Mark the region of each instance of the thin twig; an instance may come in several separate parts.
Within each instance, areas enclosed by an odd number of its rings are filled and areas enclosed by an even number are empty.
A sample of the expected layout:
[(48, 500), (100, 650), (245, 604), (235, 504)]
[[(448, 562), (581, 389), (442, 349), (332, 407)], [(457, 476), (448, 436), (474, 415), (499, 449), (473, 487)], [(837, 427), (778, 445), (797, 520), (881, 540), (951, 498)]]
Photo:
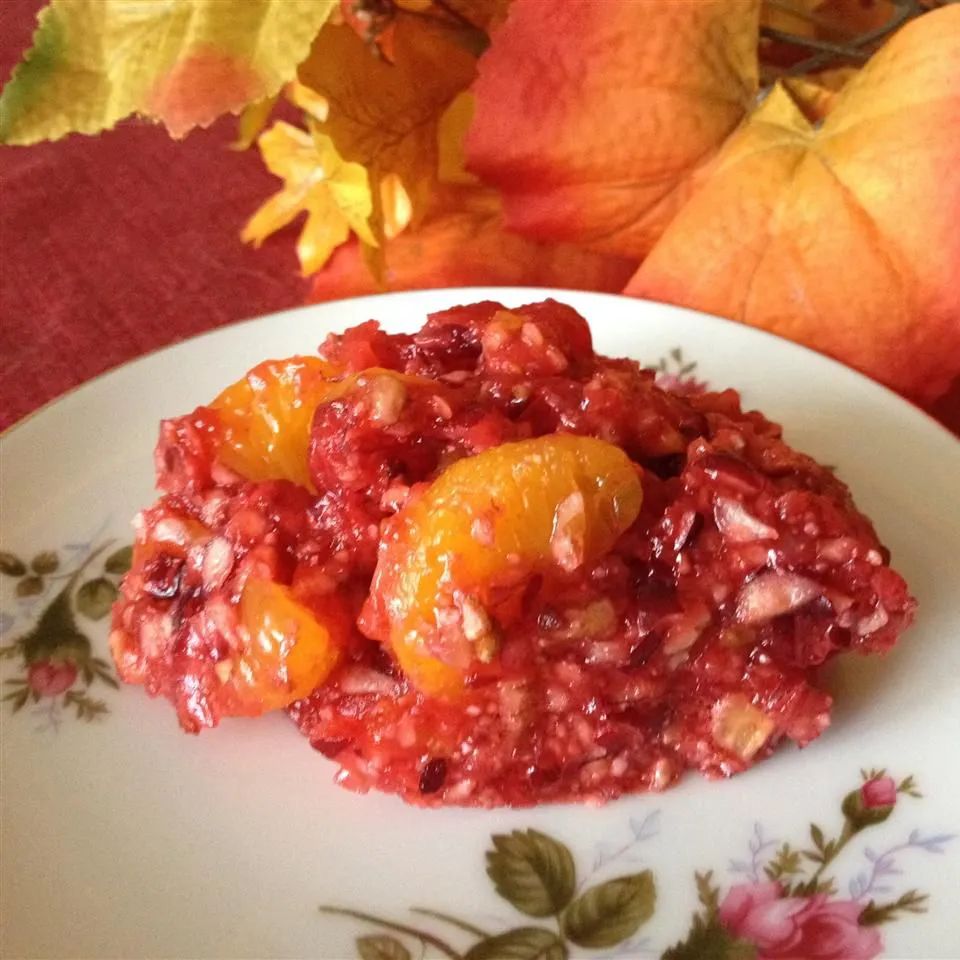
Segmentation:
[(413, 907), (410, 912), (433, 918), (451, 925), (475, 936), (482, 938), (488, 938), (491, 934), (469, 923), (444, 913), (424, 908)]
[(785, 32), (775, 28), (761, 27), (761, 35), (765, 38), (807, 49), (818, 51), (823, 54), (828, 54), (832, 57), (863, 62), (868, 59), (869, 53), (852, 44), (837, 43), (813, 37), (805, 37)]
[[(876, 45), (898, 29), (909, 20), (923, 13), (924, 9), (917, 0), (892, 0), (897, 10), (886, 23), (851, 40), (846, 44), (833, 44), (834, 51), (821, 47), (816, 55), (801, 61), (786, 69), (783, 75), (790, 76), (802, 75), (821, 69), (838, 57), (857, 62), (862, 62), (866, 60)], [(810, 38), (803, 38), (781, 33), (780, 39), (784, 42), (817, 50)], [(764, 27), (763, 35), (769, 35)], [(829, 41), (816, 41), (822, 44)]]
[(402, 924), (382, 919), (366, 913), (348, 908), (320, 905), (319, 912), (335, 915), (351, 917), (392, 931), (414, 937), (434, 947), (452, 960), (462, 960), (462, 956), (444, 941), (428, 932)]

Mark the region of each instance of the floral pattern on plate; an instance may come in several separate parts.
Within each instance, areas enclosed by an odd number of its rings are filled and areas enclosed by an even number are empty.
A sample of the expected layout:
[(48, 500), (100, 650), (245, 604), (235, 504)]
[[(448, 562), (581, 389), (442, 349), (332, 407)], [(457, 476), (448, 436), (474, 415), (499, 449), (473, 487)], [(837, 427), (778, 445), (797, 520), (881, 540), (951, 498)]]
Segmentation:
[[(758, 823), (749, 844), (749, 859), (730, 861), (728, 872), (740, 882), (725, 884), (710, 870), (694, 876), (700, 906), (683, 940), (660, 952), (642, 937), (642, 929), (657, 910), (656, 870), (649, 868), (594, 881), (596, 875), (636, 854), (636, 848), (659, 831), (659, 812), (630, 823), (631, 839), (622, 844), (600, 844), (591, 869), (580, 879), (575, 856), (564, 842), (534, 829), (493, 836), (486, 871), (498, 895), (529, 920), (498, 933), (439, 911), (413, 908), (419, 919), (409, 925), (350, 908), (323, 905), (320, 912), (356, 919), (384, 931), (356, 937), (356, 950), (361, 960), (413, 960), (410, 942), (454, 960), (564, 960), (578, 952), (583, 956), (659, 957), (663, 960), (873, 960), (883, 953), (882, 925), (927, 910), (927, 894), (911, 888), (897, 894), (893, 881), (902, 874), (900, 858), (910, 851), (942, 854), (954, 836), (942, 833), (926, 835), (914, 828), (904, 841), (882, 851), (863, 847), (866, 866), (851, 875), (843, 887), (838, 862), (857, 836), (889, 820), (904, 797), (922, 797), (911, 775), (897, 781), (883, 769), (861, 770), (861, 783), (842, 797), (840, 830), (835, 834), (815, 823), (809, 826), (809, 841), (798, 845), (769, 838)], [(456, 941), (444, 930), (458, 930)]]
[(115, 542), (110, 540), (94, 545), (68, 545), (59, 551), (45, 550), (36, 554), (29, 563), (13, 552), (0, 551), (0, 573), (15, 581), (16, 612), (0, 611), (0, 625), (4, 641), (22, 619), (29, 622), (13, 640), (0, 646), (0, 659), (16, 661), (19, 672), (4, 680), (2, 701), (16, 714), (32, 701), (43, 720), (43, 728), (57, 729), (66, 712), (80, 720), (93, 721), (110, 712), (106, 701), (90, 694), (91, 688), (98, 684), (115, 689), (119, 688), (108, 660), (94, 655), (91, 639), (81, 627), (83, 621), (96, 622), (107, 617), (117, 596), (119, 579), (129, 567), (132, 549), (128, 545), (108, 552)]

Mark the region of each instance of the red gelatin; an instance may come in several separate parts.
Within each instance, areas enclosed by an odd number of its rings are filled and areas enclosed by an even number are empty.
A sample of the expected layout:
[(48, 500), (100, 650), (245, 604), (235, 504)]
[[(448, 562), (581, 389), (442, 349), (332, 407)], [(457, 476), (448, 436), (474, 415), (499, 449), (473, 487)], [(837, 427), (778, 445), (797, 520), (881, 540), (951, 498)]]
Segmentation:
[[(301, 402), (316, 405), (309, 427), (299, 411), (290, 423), (257, 424), (256, 479), (242, 477), (244, 408), (231, 408), (230, 435), (215, 405), (163, 424), (156, 459), (162, 498), (138, 517), (134, 563), (114, 612), (111, 646), (122, 677), (174, 702), (182, 727), (194, 733), (229, 716), (285, 707), (315, 749), (338, 764), (337, 782), (357, 791), (385, 790), (416, 804), (519, 805), (566, 800), (605, 801), (627, 792), (665, 789), (690, 767), (712, 777), (736, 774), (764, 758), (784, 739), (806, 745), (829, 724), (830, 698), (817, 684), (817, 669), (836, 653), (886, 651), (912, 619), (915, 603), (869, 523), (835, 474), (784, 444), (779, 426), (741, 407), (736, 392), (663, 391), (638, 363), (595, 355), (586, 322), (568, 307), (550, 300), (515, 310), (484, 302), (437, 313), (414, 335), (387, 335), (372, 321), (325, 341), (320, 352), (330, 383), (283, 380), (283, 406), (271, 402), (271, 383), (250, 379), (262, 408), (303, 411)], [(547, 476), (506, 498), (481, 471), (517, 450), (538, 458), (555, 433), (597, 438), (627, 454), (642, 490), (611, 534), (609, 507)], [(442, 563), (433, 608), (397, 611), (398, 547), (420, 503), (432, 503), (445, 469), (469, 456), (477, 499), (457, 506), (471, 522), (432, 528)], [(537, 560), (504, 544), (534, 529), (534, 511), (554, 524)], [(290, 480), (307, 470), (312, 489)], [(399, 649), (395, 624), (411, 632)], [(577, 545), (603, 542), (599, 553)]]

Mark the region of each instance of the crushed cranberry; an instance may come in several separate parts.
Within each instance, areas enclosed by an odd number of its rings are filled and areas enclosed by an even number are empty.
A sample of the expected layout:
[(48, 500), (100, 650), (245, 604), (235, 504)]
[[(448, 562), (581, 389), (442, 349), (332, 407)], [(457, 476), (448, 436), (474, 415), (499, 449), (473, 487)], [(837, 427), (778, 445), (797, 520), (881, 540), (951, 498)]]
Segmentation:
[[(595, 354), (586, 322), (567, 306), (547, 301), (512, 311), (489, 301), (436, 313), (413, 335), (387, 335), (372, 321), (327, 339), (320, 351), (327, 377), (281, 381), (273, 403), (270, 384), (254, 384), (271, 415), (255, 423), (256, 409), (224, 411), (215, 404), (162, 424), (156, 459), (161, 500), (138, 516), (134, 562), (114, 612), (111, 647), (122, 678), (172, 700), (183, 728), (196, 732), (234, 714), (257, 713), (259, 700), (240, 684), (251, 675), (267, 709), (280, 701), (314, 748), (340, 766), (337, 782), (358, 791), (385, 790), (416, 804), (519, 805), (574, 799), (604, 801), (630, 791), (663, 790), (690, 767), (716, 778), (746, 770), (785, 740), (806, 745), (829, 724), (831, 697), (818, 685), (817, 668), (838, 653), (887, 651), (913, 618), (915, 602), (869, 523), (833, 472), (783, 443), (780, 426), (743, 409), (736, 391), (661, 390), (652, 370)], [(399, 660), (383, 618), (392, 598), (374, 595), (389, 578), (374, 576), (417, 504), (452, 463), (508, 444), (562, 433), (597, 438), (621, 448), (643, 485), (640, 512), (599, 556), (587, 552), (578, 525), (588, 513), (580, 493), (550, 505), (557, 529), (543, 564), (501, 570), (481, 589), (446, 572), (453, 587), (439, 589), (423, 656), (461, 674), (457, 695), (428, 694)], [(310, 632), (317, 658), (328, 658), (322, 680), (290, 701), (296, 690), (293, 658), (261, 680), (251, 637), (279, 612)], [(493, 549), (505, 519), (495, 511), (475, 515), (460, 551)], [(277, 599), (253, 604), (249, 583), (274, 584)], [(257, 463), (257, 477), (242, 476), (243, 463)], [(527, 510), (544, 509), (533, 492)], [(523, 514), (505, 520), (523, 527)]]
[(441, 758), (434, 758), (427, 762), (422, 769), (419, 782), (419, 789), (422, 794), (432, 794), (441, 789), (446, 778), (447, 762)]

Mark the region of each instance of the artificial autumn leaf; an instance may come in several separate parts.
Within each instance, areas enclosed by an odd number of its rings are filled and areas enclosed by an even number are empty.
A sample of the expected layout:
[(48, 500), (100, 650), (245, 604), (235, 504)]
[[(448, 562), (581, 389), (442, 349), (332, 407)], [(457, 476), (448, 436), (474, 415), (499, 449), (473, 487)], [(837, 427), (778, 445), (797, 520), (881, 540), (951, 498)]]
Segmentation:
[(335, 248), (347, 240), (352, 229), (367, 245), (375, 246), (377, 242), (370, 230), (369, 221), (373, 205), (367, 172), (361, 165), (345, 161), (338, 153), (329, 137), (317, 131), (305, 131), (280, 120), (257, 140), (265, 163), (272, 173), (284, 180), (284, 188), (265, 202), (245, 225), (241, 238), (258, 246), (265, 238), (288, 224), (300, 213), (305, 211), (307, 216), (296, 248), (304, 275), (312, 273), (324, 265)]
[(648, 251), (689, 194), (690, 175), (708, 160), (753, 104), (757, 89), (757, 47), (759, 0), (726, 0), (545, 3), (540, 0), (516, 0), (480, 64), (475, 84), (476, 114), (467, 139), (467, 167), (503, 193), (507, 225), (532, 237), (581, 243), (595, 249), (639, 259)]
[(237, 125), (237, 134), (235, 140), (229, 145), (230, 149), (241, 151), (247, 150), (255, 143), (265, 127), (276, 105), (278, 96), (264, 98), (248, 105), (240, 113)]
[(825, 39), (846, 39), (855, 38), (865, 33), (879, 29), (890, 23), (897, 16), (897, 7), (907, 5), (896, 3), (892, 0), (820, 0), (813, 8), (816, 20), (817, 34)]
[[(614, 292), (620, 289), (636, 267), (634, 261), (592, 253), (568, 244), (557, 245), (532, 240), (505, 229), (495, 196), (485, 192), (464, 190), (470, 196), (455, 203), (452, 197), (446, 205), (448, 212), (440, 212), (428, 218), (416, 231), (407, 230), (384, 247), (384, 284), (393, 290), (480, 285), (554, 286)], [(360, 246), (352, 242), (336, 250), (325, 269), (315, 275), (311, 298), (325, 300), (383, 291), (366, 266)]]
[(285, 95), (290, 102), (301, 109), (311, 119), (320, 123), (325, 122), (329, 115), (329, 103), (325, 98), (300, 82), (295, 80), (288, 84), (285, 89)]
[(319, 35), (308, 60), (299, 68), (300, 81), (324, 97), (330, 105), (329, 118), (320, 128), (331, 137), (343, 156), (368, 168), (375, 187), (386, 174), (397, 174), (411, 199), (415, 217), (424, 215), (439, 169), (438, 122), (454, 99), (474, 78), (476, 59), (460, 42), (460, 33), (445, 24), (413, 14), (396, 14), (393, 38), (393, 63), (377, 58), (351, 27), (328, 25)]
[(475, 105), (473, 94), (465, 90), (455, 98), (439, 119), (437, 128), (438, 154), (437, 176), (441, 182), (451, 184), (474, 185), (479, 182), (478, 178), (466, 169), (463, 143), (474, 115)]
[(178, 0), (174, 3), (137, 0), (54, 0), (40, 13), (32, 47), (0, 95), (0, 141), (14, 145), (58, 138), (70, 132), (97, 133), (134, 112), (161, 119), (174, 136), (182, 136), (196, 125), (207, 125), (220, 115), (275, 94), (309, 52), (310, 44), (335, 6), (335, 0)]
[(833, 109), (843, 88), (857, 75), (859, 69), (851, 67), (840, 67), (805, 76), (785, 77), (782, 82), (794, 100), (811, 122), (819, 122)]
[(703, 177), (700, 187), (663, 236), (625, 291), (718, 314), (778, 333), (835, 356), (913, 398), (930, 401), (943, 393), (960, 369), (960, 176), (960, 6), (949, 6), (917, 18), (898, 33), (845, 88), (819, 128), (813, 127), (783, 88), (779, 86), (727, 144)]
[(395, 174), (388, 174), (380, 180), (380, 209), (382, 217), (383, 232), (386, 239), (392, 239), (405, 229), (409, 223), (412, 215), (412, 209), (409, 197), (399, 177)]

